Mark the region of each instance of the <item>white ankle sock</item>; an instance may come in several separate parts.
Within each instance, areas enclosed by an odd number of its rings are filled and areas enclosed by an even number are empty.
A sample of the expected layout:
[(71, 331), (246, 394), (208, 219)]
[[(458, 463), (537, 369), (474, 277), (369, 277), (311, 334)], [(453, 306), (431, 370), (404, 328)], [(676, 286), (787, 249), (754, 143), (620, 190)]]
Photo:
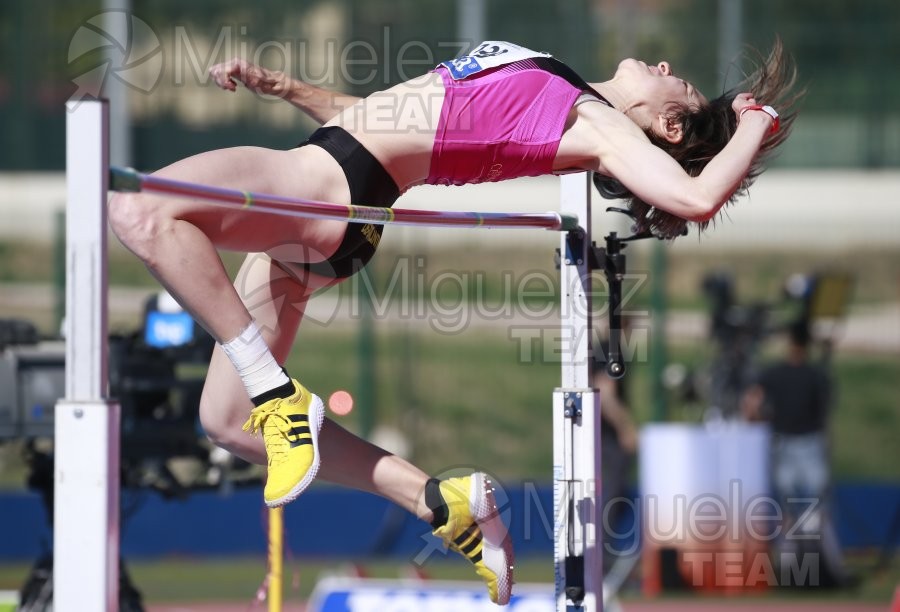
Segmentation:
[(235, 338), (220, 345), (235, 367), (250, 397), (253, 398), (273, 389), (290, 382), (290, 380), (275, 360), (255, 323), (253, 321)]

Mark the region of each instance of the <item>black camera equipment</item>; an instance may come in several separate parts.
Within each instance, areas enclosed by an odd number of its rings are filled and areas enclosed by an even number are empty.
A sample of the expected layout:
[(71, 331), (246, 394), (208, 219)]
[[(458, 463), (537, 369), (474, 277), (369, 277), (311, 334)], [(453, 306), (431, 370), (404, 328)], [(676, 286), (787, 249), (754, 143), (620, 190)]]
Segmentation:
[[(118, 400), (121, 408), (121, 487), (153, 490), (168, 498), (182, 498), (197, 490), (259, 484), (261, 476), (247, 464), (217, 451), (207, 440), (199, 424), (199, 401), (214, 340), (166, 294), (153, 295), (146, 301), (142, 325), (132, 333), (109, 336), (109, 373), (110, 395)], [(55, 403), (65, 395), (65, 346), (63, 340), (42, 341), (33, 323), (20, 320), (0, 320), (0, 441), (24, 440), (24, 456), (29, 469), (28, 486), (41, 495), (49, 521), (53, 516), (53, 418)], [(52, 554), (47, 552), (36, 562), (22, 590), (20, 611), (52, 610)], [(123, 560), (120, 570), (120, 609), (135, 612), (143, 610), (140, 594), (131, 582)], [(177, 472), (170, 467), (174, 458), (190, 464), (190, 469)], [(123, 522), (135, 507), (122, 510)]]

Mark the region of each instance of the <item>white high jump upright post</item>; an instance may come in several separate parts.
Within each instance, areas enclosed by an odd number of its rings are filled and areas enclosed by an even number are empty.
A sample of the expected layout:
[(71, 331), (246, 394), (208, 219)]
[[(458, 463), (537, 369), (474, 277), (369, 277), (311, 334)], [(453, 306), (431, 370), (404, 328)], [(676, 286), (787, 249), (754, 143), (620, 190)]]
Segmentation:
[(591, 300), (591, 180), (589, 172), (561, 176), (561, 212), (575, 214), (580, 222), (580, 228), (561, 233), (560, 260), (561, 328), (559, 352), (562, 364), (561, 386), (553, 392), (553, 440), (555, 601), (557, 612), (603, 612), (600, 444), (600, 394), (591, 387), (592, 331)]
[(109, 171), (108, 146), (109, 108), (106, 101), (81, 100), (67, 103), (66, 310), (65, 314), (66, 364), (65, 398), (57, 403), (55, 411), (54, 528), (53, 608), (55, 612), (118, 611), (119, 555), (119, 494), (120, 406), (108, 398), (107, 247), (106, 203)]

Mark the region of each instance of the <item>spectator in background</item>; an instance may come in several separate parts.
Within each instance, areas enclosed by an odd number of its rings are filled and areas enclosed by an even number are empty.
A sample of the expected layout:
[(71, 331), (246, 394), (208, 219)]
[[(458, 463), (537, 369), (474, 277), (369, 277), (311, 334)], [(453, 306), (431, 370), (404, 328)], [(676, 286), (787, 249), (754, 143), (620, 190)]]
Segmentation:
[(802, 320), (792, 324), (788, 330), (788, 344), (786, 357), (762, 370), (756, 383), (747, 390), (742, 398), (741, 409), (745, 419), (753, 421), (765, 420), (771, 425), (771, 467), (774, 492), (784, 517), (781, 533), (783, 538), (779, 548), (781, 553), (819, 552), (825, 564), (821, 569), (819, 584), (806, 586), (842, 585), (847, 579), (837, 541), (828, 516), (829, 510), (826, 503), (830, 482), (828, 420), (832, 399), (832, 386), (829, 374), (824, 367), (810, 361), (811, 334), (808, 321)]
[(758, 381), (744, 394), (741, 411), (748, 420), (763, 420), (771, 423), (773, 484), (779, 496), (822, 496), (826, 491), (829, 479), (827, 420), (831, 396), (831, 383), (827, 372), (821, 367), (811, 362), (809, 354), (811, 336), (807, 322), (799, 322), (790, 326), (787, 354), (784, 359), (766, 368), (760, 373)]

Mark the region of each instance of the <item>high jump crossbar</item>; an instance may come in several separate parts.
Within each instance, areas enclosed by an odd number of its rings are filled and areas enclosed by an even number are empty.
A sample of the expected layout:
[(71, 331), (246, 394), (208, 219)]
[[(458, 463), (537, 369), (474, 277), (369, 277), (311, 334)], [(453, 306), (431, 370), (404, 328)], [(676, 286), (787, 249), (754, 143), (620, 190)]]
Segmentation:
[(539, 228), (555, 231), (568, 231), (578, 227), (578, 217), (553, 211), (544, 213), (504, 212), (466, 212), (404, 209), (357, 205), (347, 205), (197, 184), (150, 175), (126, 168), (112, 167), (110, 173), (110, 188), (114, 191), (151, 192), (173, 197), (200, 199), (210, 204), (233, 209), (243, 209), (294, 217), (341, 220), (347, 222), (417, 226), (483, 228), (529, 229)]
[[(250, 206), (298, 216), (318, 216), (356, 222), (469, 227), (544, 228), (562, 232), (560, 242), (561, 329), (559, 350), (562, 366), (561, 385), (552, 392), (553, 444), (555, 602), (557, 612), (603, 612), (600, 444), (600, 396), (591, 386), (591, 181), (587, 172), (562, 176), (560, 213), (466, 213), (345, 206), (244, 193), (165, 180), (122, 169), (110, 170), (108, 156), (109, 110), (106, 101), (81, 101), (67, 104), (67, 180), (66, 397), (58, 402), (55, 413), (54, 530), (54, 608), (55, 612), (118, 611), (119, 533), (119, 405), (109, 398), (108, 376), (106, 200), (109, 188), (148, 191), (198, 198), (229, 206)], [(191, 192), (174, 193), (189, 185)]]

